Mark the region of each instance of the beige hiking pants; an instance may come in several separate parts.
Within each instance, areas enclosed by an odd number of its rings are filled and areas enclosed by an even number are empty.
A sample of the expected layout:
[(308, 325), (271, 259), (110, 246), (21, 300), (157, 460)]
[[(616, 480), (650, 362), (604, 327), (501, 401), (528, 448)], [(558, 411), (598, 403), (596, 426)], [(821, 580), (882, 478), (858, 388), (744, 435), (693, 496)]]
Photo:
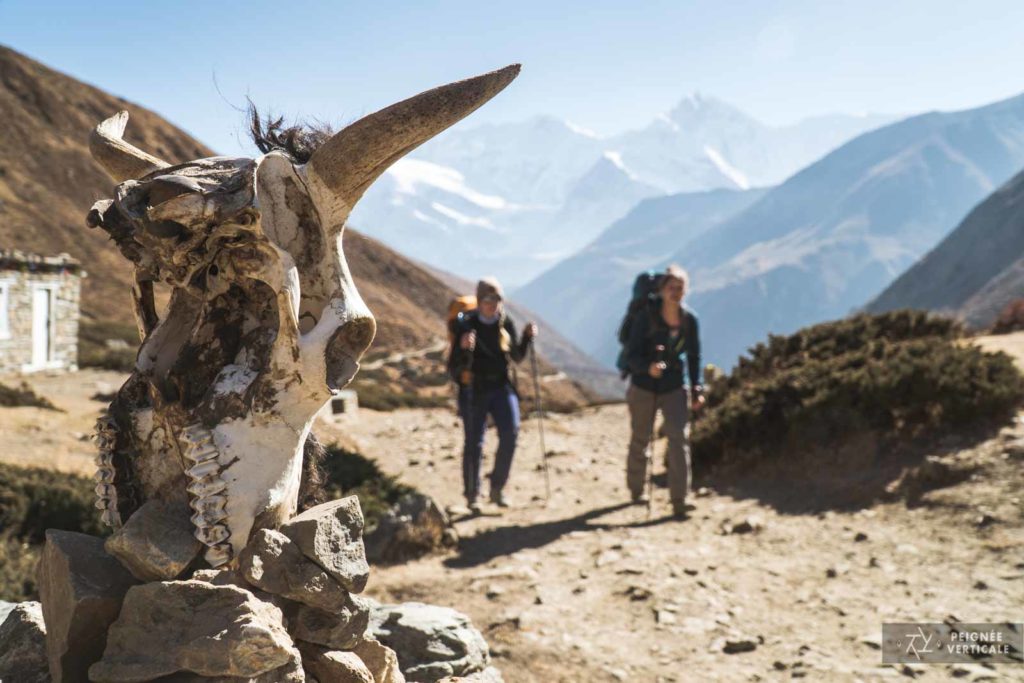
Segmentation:
[(673, 506), (682, 507), (689, 492), (691, 476), (691, 462), (689, 445), (688, 406), (688, 396), (684, 387), (661, 395), (637, 387), (631, 384), (627, 391), (627, 402), (630, 412), (632, 433), (629, 445), (627, 463), (627, 485), (631, 494), (635, 497), (643, 493), (647, 467), (647, 449), (651, 443), (656, 414), (660, 410), (664, 419), (664, 430), (668, 439), (667, 454), (669, 492)]

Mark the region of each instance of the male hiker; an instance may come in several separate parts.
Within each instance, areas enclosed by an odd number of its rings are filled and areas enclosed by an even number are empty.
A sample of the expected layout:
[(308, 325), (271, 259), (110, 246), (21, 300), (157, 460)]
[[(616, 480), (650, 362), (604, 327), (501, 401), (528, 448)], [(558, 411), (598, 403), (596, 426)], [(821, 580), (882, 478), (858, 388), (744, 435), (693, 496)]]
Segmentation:
[(452, 322), (453, 346), (448, 369), (459, 384), (459, 410), (464, 426), (463, 474), (464, 492), (470, 510), (477, 514), (480, 510), (478, 498), (480, 493), (482, 454), (488, 414), (492, 418), (498, 432), (498, 446), (493, 469), (490, 475), (490, 501), (501, 507), (509, 506), (503, 489), (508, 481), (520, 423), (519, 399), (513, 377), (514, 365), (524, 358), (531, 342), (537, 335), (537, 326), (531, 322), (524, 329), (522, 339), (518, 339), (515, 326), (503, 307), (503, 288), (495, 278), (489, 277), (478, 281), (476, 293), (476, 308), (462, 313)]
[(632, 378), (627, 394), (632, 430), (627, 459), (627, 484), (634, 503), (648, 502), (644, 490), (648, 464), (646, 453), (651, 441), (656, 414), (660, 409), (664, 419), (664, 431), (668, 439), (667, 463), (670, 496), (675, 517), (686, 518), (686, 498), (690, 487), (691, 469), (687, 422), (690, 408), (684, 384), (683, 357), (688, 371), (692, 406), (696, 411), (704, 404), (700, 377), (701, 363), (697, 317), (681, 305), (689, 279), (686, 272), (673, 264), (660, 278), (657, 297), (635, 312), (629, 323), (628, 340), (624, 354), (627, 368)]

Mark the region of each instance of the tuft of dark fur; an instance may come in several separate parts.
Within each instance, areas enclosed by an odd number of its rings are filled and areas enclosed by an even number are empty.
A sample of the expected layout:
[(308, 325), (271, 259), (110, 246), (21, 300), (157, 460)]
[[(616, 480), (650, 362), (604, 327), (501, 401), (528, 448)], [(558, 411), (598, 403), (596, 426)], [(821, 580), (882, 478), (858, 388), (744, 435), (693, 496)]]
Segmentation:
[(331, 126), (320, 122), (286, 125), (283, 117), (264, 116), (257, 109), (250, 100), (248, 108), (249, 130), (251, 138), (259, 150), (265, 154), (275, 150), (287, 153), (297, 163), (307, 163), (315, 151), (335, 133)]
[(326, 473), (322, 466), (328, 452), (311, 431), (304, 444), (302, 470), (302, 476), (298, 499), (298, 513), (307, 510), (325, 501), (325, 485)]

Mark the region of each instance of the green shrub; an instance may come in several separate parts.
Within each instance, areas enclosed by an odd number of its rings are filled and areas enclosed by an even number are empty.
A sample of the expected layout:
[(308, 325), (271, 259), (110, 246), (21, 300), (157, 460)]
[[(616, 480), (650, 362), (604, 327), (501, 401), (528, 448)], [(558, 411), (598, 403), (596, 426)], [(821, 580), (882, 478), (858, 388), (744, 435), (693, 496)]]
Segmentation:
[(32, 545), (16, 539), (0, 538), (0, 601), (17, 602), (28, 600), (38, 600), (38, 591), (35, 576), (36, 568), (41, 552), (41, 545)]
[(60, 529), (101, 536), (108, 532), (101, 524), (96, 508), (92, 481), (83, 477), (46, 470), (0, 464), (0, 600), (17, 601), (38, 598), (35, 580), (35, 569), (47, 528)]
[(900, 310), (877, 315), (861, 314), (844, 319), (820, 324), (804, 328), (789, 336), (769, 335), (768, 340), (750, 349), (748, 357), (741, 358), (736, 368), (726, 379), (728, 387), (737, 387), (748, 381), (769, 376), (779, 371), (817, 361), (825, 361), (845, 354), (916, 339), (933, 338), (952, 340), (964, 336), (965, 330), (957, 321), (918, 310)]
[(27, 383), (23, 382), (16, 388), (12, 388), (0, 383), (0, 406), (5, 407), (36, 407), (60, 411), (54, 404), (44, 397), (37, 395)]
[(781, 454), (788, 445), (798, 444), (805, 450), (838, 444), (851, 435), (870, 431), (886, 438), (911, 439), (922, 435), (937, 436), (983, 421), (1008, 420), (1024, 400), (1024, 379), (1006, 354), (991, 354), (957, 340), (962, 332), (957, 324), (921, 313), (904, 311), (876, 316), (860, 315), (849, 319), (807, 328), (787, 337), (775, 336), (752, 350), (731, 375), (717, 379), (710, 386), (707, 410), (693, 427), (694, 458), (703, 465), (729, 459), (747, 461)]
[(449, 404), (449, 398), (445, 395), (438, 395), (420, 394), (413, 390), (396, 390), (391, 388), (386, 384), (370, 378), (357, 377), (350, 386), (358, 395), (359, 405), (372, 410), (385, 411), (391, 411), (403, 408), (424, 408), (443, 407)]
[(327, 499), (335, 499), (350, 495), (357, 495), (367, 524), (367, 529), (372, 529), (385, 511), (395, 504), (401, 496), (407, 493), (414, 492), (413, 488), (400, 483), (394, 478), (383, 473), (374, 461), (358, 453), (346, 450), (336, 445), (326, 447), (327, 454), (322, 464), (325, 475), (324, 491)]
[(46, 529), (53, 528), (98, 535), (104, 533), (95, 504), (94, 483), (88, 478), (53, 471), (0, 464), (0, 537), (16, 539), (30, 543), (42, 543)]

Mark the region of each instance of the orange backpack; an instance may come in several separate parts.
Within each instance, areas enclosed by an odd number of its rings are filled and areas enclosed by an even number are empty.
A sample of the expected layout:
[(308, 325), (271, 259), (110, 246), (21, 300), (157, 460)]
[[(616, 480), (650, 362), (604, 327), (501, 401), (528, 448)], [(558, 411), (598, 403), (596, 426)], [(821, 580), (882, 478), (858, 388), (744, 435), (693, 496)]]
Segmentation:
[(456, 369), (452, 367), (452, 361), (458, 340), (458, 320), (461, 315), (477, 308), (477, 298), (473, 295), (467, 295), (454, 298), (449, 302), (446, 322), (448, 330), (448, 347), (449, 369), (454, 381), (463, 386), (467, 385), (473, 380), (470, 369)]

